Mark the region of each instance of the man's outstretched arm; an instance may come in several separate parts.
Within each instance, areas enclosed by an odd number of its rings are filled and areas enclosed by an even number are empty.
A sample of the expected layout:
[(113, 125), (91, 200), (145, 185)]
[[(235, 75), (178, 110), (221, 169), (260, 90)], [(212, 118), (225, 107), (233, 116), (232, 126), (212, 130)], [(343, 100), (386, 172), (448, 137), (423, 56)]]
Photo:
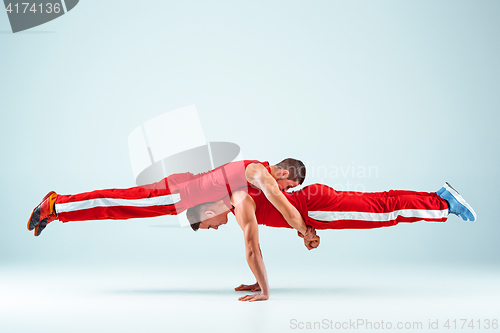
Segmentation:
[(244, 237), (247, 262), (261, 289), (261, 292), (252, 295), (248, 295), (238, 298), (242, 301), (250, 301), (267, 300), (270, 294), (266, 271), (259, 245), (258, 226), (255, 214), (255, 204), (252, 198), (242, 191), (238, 191), (233, 194), (232, 202), (236, 203), (234, 211), (237, 221), (244, 233)]
[(289, 225), (304, 235), (306, 235), (307, 227), (300, 213), (286, 198), (281, 191), (276, 181), (262, 164), (255, 163), (249, 165), (246, 169), (245, 174), (247, 181), (262, 190), (266, 197), (271, 203), (283, 216)]

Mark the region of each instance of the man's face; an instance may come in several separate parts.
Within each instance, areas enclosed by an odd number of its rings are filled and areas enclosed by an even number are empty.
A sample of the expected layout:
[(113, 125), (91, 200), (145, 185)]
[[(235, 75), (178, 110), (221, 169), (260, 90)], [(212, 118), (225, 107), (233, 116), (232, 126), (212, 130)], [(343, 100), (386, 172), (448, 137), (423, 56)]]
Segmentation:
[(228, 219), (227, 214), (228, 216), (229, 211), (228, 211), (221, 214), (216, 215), (212, 217), (201, 222), (199, 226), (200, 229), (213, 229), (217, 230), (219, 226), (220, 226), (227, 223)]
[(300, 185), (298, 181), (289, 180), (288, 178), (289, 174), (289, 171), (285, 169), (281, 169), (277, 175), (275, 177), (277, 183), (281, 191), (286, 191), (289, 189), (297, 186)]
[(283, 179), (279, 179), (278, 178), (277, 183), (281, 191), (286, 191), (291, 188), (295, 187), (299, 185), (299, 182), (297, 181), (289, 180), (285, 178)]

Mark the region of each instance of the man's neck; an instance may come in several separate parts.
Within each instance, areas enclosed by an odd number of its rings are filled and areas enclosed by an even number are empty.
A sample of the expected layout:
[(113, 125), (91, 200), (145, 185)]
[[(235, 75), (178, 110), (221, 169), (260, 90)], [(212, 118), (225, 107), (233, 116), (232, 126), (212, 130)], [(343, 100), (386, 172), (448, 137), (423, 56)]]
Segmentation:
[(214, 208), (218, 211), (226, 211), (231, 209), (231, 207), (227, 207), (226, 202), (225, 204), (224, 200), (220, 200), (215, 202), (214, 203)]

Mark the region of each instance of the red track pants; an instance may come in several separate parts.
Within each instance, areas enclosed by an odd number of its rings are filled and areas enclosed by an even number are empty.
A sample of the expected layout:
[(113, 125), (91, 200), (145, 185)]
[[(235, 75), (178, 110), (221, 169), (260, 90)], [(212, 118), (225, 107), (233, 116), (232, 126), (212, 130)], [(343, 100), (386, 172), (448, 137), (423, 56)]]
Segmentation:
[(179, 194), (171, 194), (164, 178), (163, 180), (153, 184), (125, 189), (112, 189), (100, 190), (72, 195), (58, 195), (56, 200), (55, 207), (58, 218), (61, 222), (93, 220), (116, 219), (144, 218), (165, 215), (173, 215), (177, 214), (175, 204), (179, 202), (180, 198)]

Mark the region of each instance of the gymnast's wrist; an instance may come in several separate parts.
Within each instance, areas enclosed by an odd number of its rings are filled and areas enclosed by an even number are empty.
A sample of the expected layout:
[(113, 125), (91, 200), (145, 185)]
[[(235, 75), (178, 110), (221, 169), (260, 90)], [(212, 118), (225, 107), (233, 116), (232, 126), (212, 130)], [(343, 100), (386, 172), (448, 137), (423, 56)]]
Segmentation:
[(316, 232), (314, 228), (314, 227), (307, 225), (306, 228), (306, 232), (303, 238), (307, 240), (312, 240), (316, 236)]

